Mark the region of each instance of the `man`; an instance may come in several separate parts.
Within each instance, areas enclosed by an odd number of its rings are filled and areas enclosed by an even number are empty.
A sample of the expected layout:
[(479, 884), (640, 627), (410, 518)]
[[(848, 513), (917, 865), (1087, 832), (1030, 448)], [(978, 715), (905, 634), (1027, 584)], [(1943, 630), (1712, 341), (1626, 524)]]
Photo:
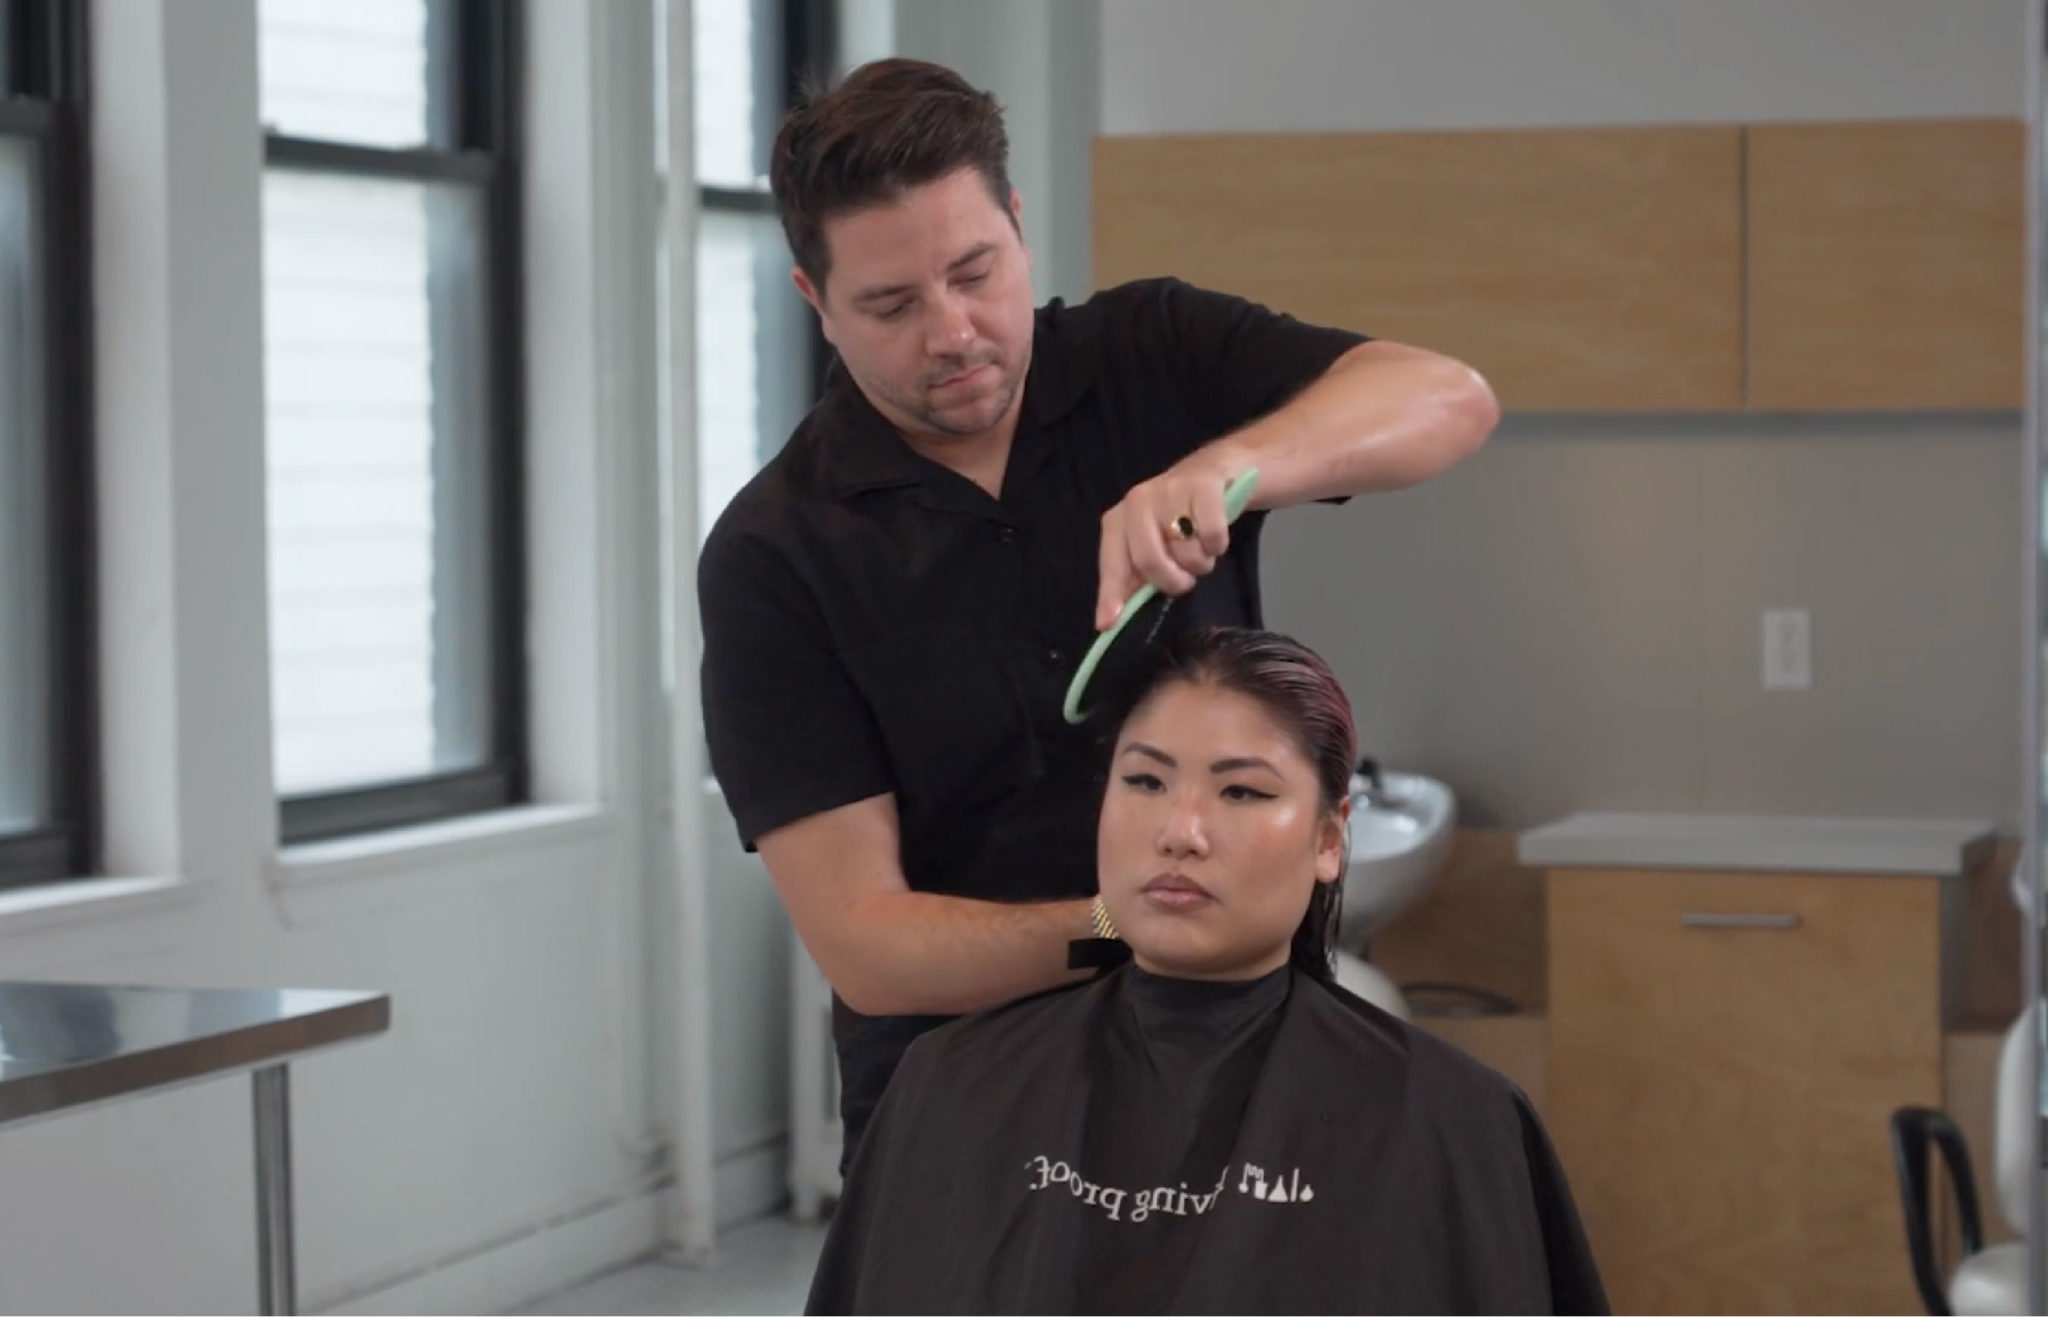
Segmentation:
[[(1099, 729), (1063, 722), (1062, 694), (1088, 644), (1146, 581), (1177, 598), (1172, 623), (1261, 625), (1256, 548), (1267, 509), (1415, 485), (1475, 452), (1498, 420), (1491, 390), (1468, 366), (1427, 351), (1315, 326), (1173, 280), (1146, 281), (1035, 311), (1000, 106), (947, 69), (909, 60), (868, 64), (785, 119), (773, 148), (772, 181), (801, 291), (838, 356), (822, 400), (715, 524), (699, 561), (704, 706), (711, 761), (745, 845), (760, 854), (799, 935), (833, 987), (848, 1161), (903, 1049), (937, 1022), (1068, 982), (1068, 944), (1091, 935), (1095, 820), (1107, 758)], [(1251, 466), (1260, 473), (1251, 509), (1226, 525), (1224, 487)]]

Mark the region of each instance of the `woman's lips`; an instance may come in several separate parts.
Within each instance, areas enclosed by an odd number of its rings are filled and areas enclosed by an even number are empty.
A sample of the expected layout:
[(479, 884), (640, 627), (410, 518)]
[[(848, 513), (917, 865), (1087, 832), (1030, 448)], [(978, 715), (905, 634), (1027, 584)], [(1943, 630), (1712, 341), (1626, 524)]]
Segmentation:
[(1157, 876), (1146, 884), (1141, 893), (1152, 905), (1168, 911), (1182, 912), (1192, 910), (1213, 902), (1214, 898), (1204, 887), (1185, 875), (1169, 873)]

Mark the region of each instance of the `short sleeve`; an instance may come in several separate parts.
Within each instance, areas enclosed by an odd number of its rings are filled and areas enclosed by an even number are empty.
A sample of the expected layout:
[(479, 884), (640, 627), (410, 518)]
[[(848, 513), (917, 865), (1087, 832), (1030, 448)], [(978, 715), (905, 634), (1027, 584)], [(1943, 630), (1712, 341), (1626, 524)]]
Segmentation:
[(1139, 296), (1139, 313), (1177, 371), (1193, 391), (1203, 418), (1220, 434), (1237, 429), (1277, 409), (1330, 368), (1345, 353), (1371, 339), (1353, 331), (1313, 325), (1241, 297), (1202, 289), (1173, 278), (1144, 283)]
[(744, 536), (713, 534), (698, 561), (698, 596), (702, 636), (701, 695), (711, 767), (748, 851), (760, 835), (805, 817), (895, 789), (877, 728), (865, 701), (836, 656), (814, 600), (791, 566), (766, 544)]

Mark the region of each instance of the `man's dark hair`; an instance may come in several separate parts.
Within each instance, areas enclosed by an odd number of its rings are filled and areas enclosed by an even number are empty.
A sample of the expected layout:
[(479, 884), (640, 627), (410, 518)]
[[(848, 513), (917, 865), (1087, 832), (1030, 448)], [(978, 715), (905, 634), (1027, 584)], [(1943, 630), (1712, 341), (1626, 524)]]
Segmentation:
[(828, 219), (894, 198), (971, 166), (979, 172), (997, 206), (1009, 212), (1008, 144), (1001, 106), (991, 94), (973, 88), (955, 72), (940, 65), (904, 58), (891, 58), (864, 64), (831, 91), (810, 95), (784, 118), (775, 140), (771, 160), (771, 182), (784, 232), (796, 264), (822, 292), (831, 264), (822, 228)]

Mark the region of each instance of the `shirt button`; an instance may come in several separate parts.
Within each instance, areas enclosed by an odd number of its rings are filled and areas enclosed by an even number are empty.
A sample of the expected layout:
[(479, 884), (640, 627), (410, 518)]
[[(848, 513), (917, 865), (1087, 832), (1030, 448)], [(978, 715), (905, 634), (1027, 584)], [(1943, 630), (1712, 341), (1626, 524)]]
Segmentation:
[(1058, 648), (1052, 648), (1047, 653), (1047, 658), (1050, 663), (1056, 666), (1062, 663), (1065, 657), (1064, 651)]
[(1017, 537), (1017, 533), (1014, 528), (1006, 525), (1001, 527), (998, 532), (1000, 540), (1005, 543), (1011, 543), (1015, 541)]

